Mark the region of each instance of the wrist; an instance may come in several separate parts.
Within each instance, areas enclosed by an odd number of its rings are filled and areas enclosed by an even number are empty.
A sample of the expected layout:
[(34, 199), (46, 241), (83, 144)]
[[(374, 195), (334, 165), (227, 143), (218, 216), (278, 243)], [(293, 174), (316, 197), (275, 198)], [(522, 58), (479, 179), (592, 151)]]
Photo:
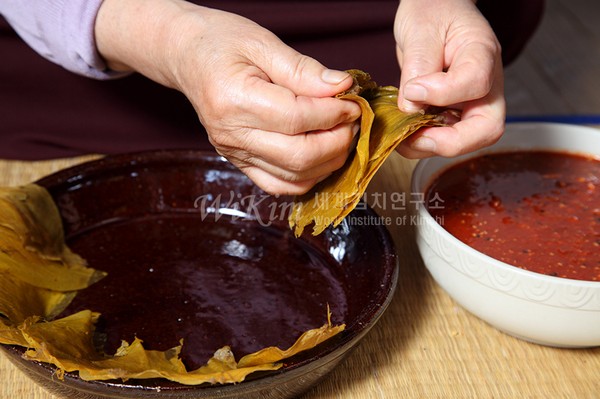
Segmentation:
[(177, 58), (175, 54), (180, 41), (180, 35), (177, 34), (178, 22), (192, 7), (199, 8), (193, 4), (177, 0), (104, 0), (96, 18), (95, 31), (96, 45), (99, 53), (105, 60), (109, 68), (116, 71), (133, 71), (138, 72), (155, 81), (168, 87), (177, 88), (177, 79), (173, 76), (174, 66), (170, 64)]

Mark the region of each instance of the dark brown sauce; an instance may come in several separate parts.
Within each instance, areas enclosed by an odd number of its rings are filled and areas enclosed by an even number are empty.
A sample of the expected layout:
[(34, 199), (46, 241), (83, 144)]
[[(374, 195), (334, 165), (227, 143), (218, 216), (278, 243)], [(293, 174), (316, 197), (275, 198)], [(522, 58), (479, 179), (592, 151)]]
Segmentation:
[(89, 229), (70, 238), (68, 244), (88, 261), (91, 266), (109, 273), (106, 278), (79, 293), (65, 313), (88, 309), (102, 313), (99, 329), (106, 334), (105, 352), (113, 353), (123, 340), (131, 342), (135, 336), (143, 340), (146, 349), (165, 350), (178, 345), (180, 338), (184, 340), (182, 358), (188, 369), (194, 369), (206, 363), (215, 350), (229, 344), (237, 358), (268, 346), (288, 347), (306, 330), (319, 327), (326, 322), (327, 304), (331, 307), (334, 323), (343, 323), (348, 311), (347, 295), (340, 266), (329, 257), (319, 253), (304, 241), (293, 238), (290, 231), (261, 226), (255, 222), (222, 217), (217, 221), (173, 213), (162, 213), (113, 223)]

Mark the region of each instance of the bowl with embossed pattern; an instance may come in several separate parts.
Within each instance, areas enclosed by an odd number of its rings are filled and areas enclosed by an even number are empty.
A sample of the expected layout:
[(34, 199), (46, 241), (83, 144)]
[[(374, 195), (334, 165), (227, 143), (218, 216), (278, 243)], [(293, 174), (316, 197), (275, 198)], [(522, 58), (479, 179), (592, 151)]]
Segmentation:
[(438, 284), (460, 305), (482, 320), (511, 335), (538, 344), (559, 347), (592, 347), (600, 345), (600, 201), (600, 130), (589, 127), (549, 123), (508, 123), (504, 136), (495, 144), (473, 153), (453, 158), (432, 158), (418, 162), (412, 177), (412, 193), (423, 193), (423, 199), (417, 208), (417, 242), (424, 264)]

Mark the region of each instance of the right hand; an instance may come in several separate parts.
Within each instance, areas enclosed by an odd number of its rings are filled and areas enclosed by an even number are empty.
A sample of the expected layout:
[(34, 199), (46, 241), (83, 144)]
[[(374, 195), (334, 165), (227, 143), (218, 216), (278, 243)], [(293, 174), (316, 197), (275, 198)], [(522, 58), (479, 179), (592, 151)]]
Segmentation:
[(459, 109), (462, 111), (460, 120), (450, 126), (424, 128), (399, 145), (398, 150), (403, 156), (410, 158), (422, 158), (435, 155), (451, 157), (467, 153), (492, 144), (499, 139), (503, 132), (506, 111), (503, 84), (503, 75), (500, 45), (490, 25), (471, 0), (402, 0), (397, 12), (395, 26), (398, 60), (402, 71), (399, 94), (399, 107), (406, 112), (414, 112), (429, 105)]
[[(99, 50), (112, 68), (135, 70), (164, 85), (180, 90), (190, 100), (217, 151), (246, 173), (256, 184), (268, 192), (280, 194), (301, 194), (342, 166), (350, 152), (360, 113), (357, 103), (332, 98), (352, 85), (352, 78), (344, 72), (329, 70), (312, 58), (302, 55), (283, 43), (272, 33), (243, 17), (177, 0), (105, 0), (99, 14), (96, 29)], [(123, 34), (124, 26), (130, 34)], [(145, 33), (137, 37), (136, 31)]]

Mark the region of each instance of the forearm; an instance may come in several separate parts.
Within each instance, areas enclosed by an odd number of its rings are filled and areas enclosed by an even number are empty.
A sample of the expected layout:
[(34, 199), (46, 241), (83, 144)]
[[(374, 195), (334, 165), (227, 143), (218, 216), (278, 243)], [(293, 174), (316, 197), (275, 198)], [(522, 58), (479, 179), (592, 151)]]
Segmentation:
[(111, 69), (121, 71), (136, 71), (167, 87), (178, 88), (178, 80), (174, 74), (178, 69), (177, 64), (186, 27), (184, 21), (194, 18), (199, 20), (195, 25), (195, 29), (201, 29), (206, 24), (202, 20), (202, 12), (210, 12), (210, 10), (179, 0), (104, 0), (97, 16), (95, 27), (95, 34), (98, 51)]

